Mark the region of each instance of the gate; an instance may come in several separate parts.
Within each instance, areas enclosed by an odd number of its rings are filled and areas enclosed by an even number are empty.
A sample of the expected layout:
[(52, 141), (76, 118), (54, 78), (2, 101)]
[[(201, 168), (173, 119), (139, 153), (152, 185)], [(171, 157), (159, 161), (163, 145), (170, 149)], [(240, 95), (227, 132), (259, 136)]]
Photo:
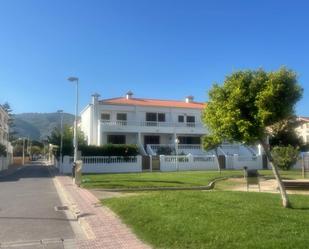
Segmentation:
[(150, 156), (146, 155), (148, 156), (142, 156), (142, 170), (150, 170)]
[(142, 170), (147, 171), (155, 170), (158, 171), (160, 170), (160, 157), (158, 156), (142, 156)]
[(152, 156), (152, 170), (156, 170), (159, 171), (160, 169), (160, 157), (158, 156)]

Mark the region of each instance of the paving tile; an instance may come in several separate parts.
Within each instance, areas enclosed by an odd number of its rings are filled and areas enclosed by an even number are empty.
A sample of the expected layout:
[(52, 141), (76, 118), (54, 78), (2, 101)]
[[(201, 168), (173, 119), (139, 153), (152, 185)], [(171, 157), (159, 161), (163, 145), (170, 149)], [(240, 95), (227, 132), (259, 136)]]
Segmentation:
[(84, 221), (80, 223), (88, 225), (83, 227), (89, 230), (90, 229), (95, 238), (93, 239), (81, 240), (77, 239), (77, 248), (82, 249), (150, 249), (151, 247), (147, 245), (137, 238), (135, 234), (120, 220), (118, 216), (105, 206), (97, 205), (100, 201), (89, 191), (73, 185), (71, 178), (67, 176), (55, 176), (65, 194), (71, 202), (79, 212), (79, 217)]

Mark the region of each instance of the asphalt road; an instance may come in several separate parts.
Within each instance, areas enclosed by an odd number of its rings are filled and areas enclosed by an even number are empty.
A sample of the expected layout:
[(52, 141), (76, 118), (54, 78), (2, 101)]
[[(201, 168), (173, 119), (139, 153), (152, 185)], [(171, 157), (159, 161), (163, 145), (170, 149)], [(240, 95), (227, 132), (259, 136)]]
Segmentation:
[(5, 248), (10, 245), (16, 248), (67, 248), (62, 246), (62, 238), (66, 241), (74, 240), (75, 236), (71, 225), (75, 220), (67, 218), (64, 212), (55, 210), (55, 206), (61, 206), (61, 202), (58, 195), (47, 166), (40, 164), (34, 165), (26, 166), (10, 175), (3, 177), (0, 176), (0, 248)]

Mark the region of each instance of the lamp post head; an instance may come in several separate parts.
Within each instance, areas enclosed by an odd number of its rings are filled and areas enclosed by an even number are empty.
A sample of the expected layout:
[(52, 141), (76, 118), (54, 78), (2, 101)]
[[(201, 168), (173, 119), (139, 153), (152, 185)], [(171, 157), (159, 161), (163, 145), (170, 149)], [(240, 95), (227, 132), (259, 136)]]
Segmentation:
[(78, 82), (79, 78), (75, 77), (70, 77), (69, 76), (68, 81), (74, 82), (74, 81)]

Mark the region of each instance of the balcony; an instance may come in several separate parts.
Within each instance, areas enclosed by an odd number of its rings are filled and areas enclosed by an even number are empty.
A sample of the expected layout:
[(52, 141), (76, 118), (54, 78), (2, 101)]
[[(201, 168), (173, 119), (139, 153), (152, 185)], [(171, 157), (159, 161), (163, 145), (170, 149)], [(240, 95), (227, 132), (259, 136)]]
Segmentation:
[(168, 133), (172, 133), (177, 132), (175, 133), (204, 134), (206, 130), (202, 123), (189, 123), (167, 122), (145, 121), (101, 121), (101, 126), (103, 129), (103, 131), (112, 131), (135, 132), (155, 132)]

